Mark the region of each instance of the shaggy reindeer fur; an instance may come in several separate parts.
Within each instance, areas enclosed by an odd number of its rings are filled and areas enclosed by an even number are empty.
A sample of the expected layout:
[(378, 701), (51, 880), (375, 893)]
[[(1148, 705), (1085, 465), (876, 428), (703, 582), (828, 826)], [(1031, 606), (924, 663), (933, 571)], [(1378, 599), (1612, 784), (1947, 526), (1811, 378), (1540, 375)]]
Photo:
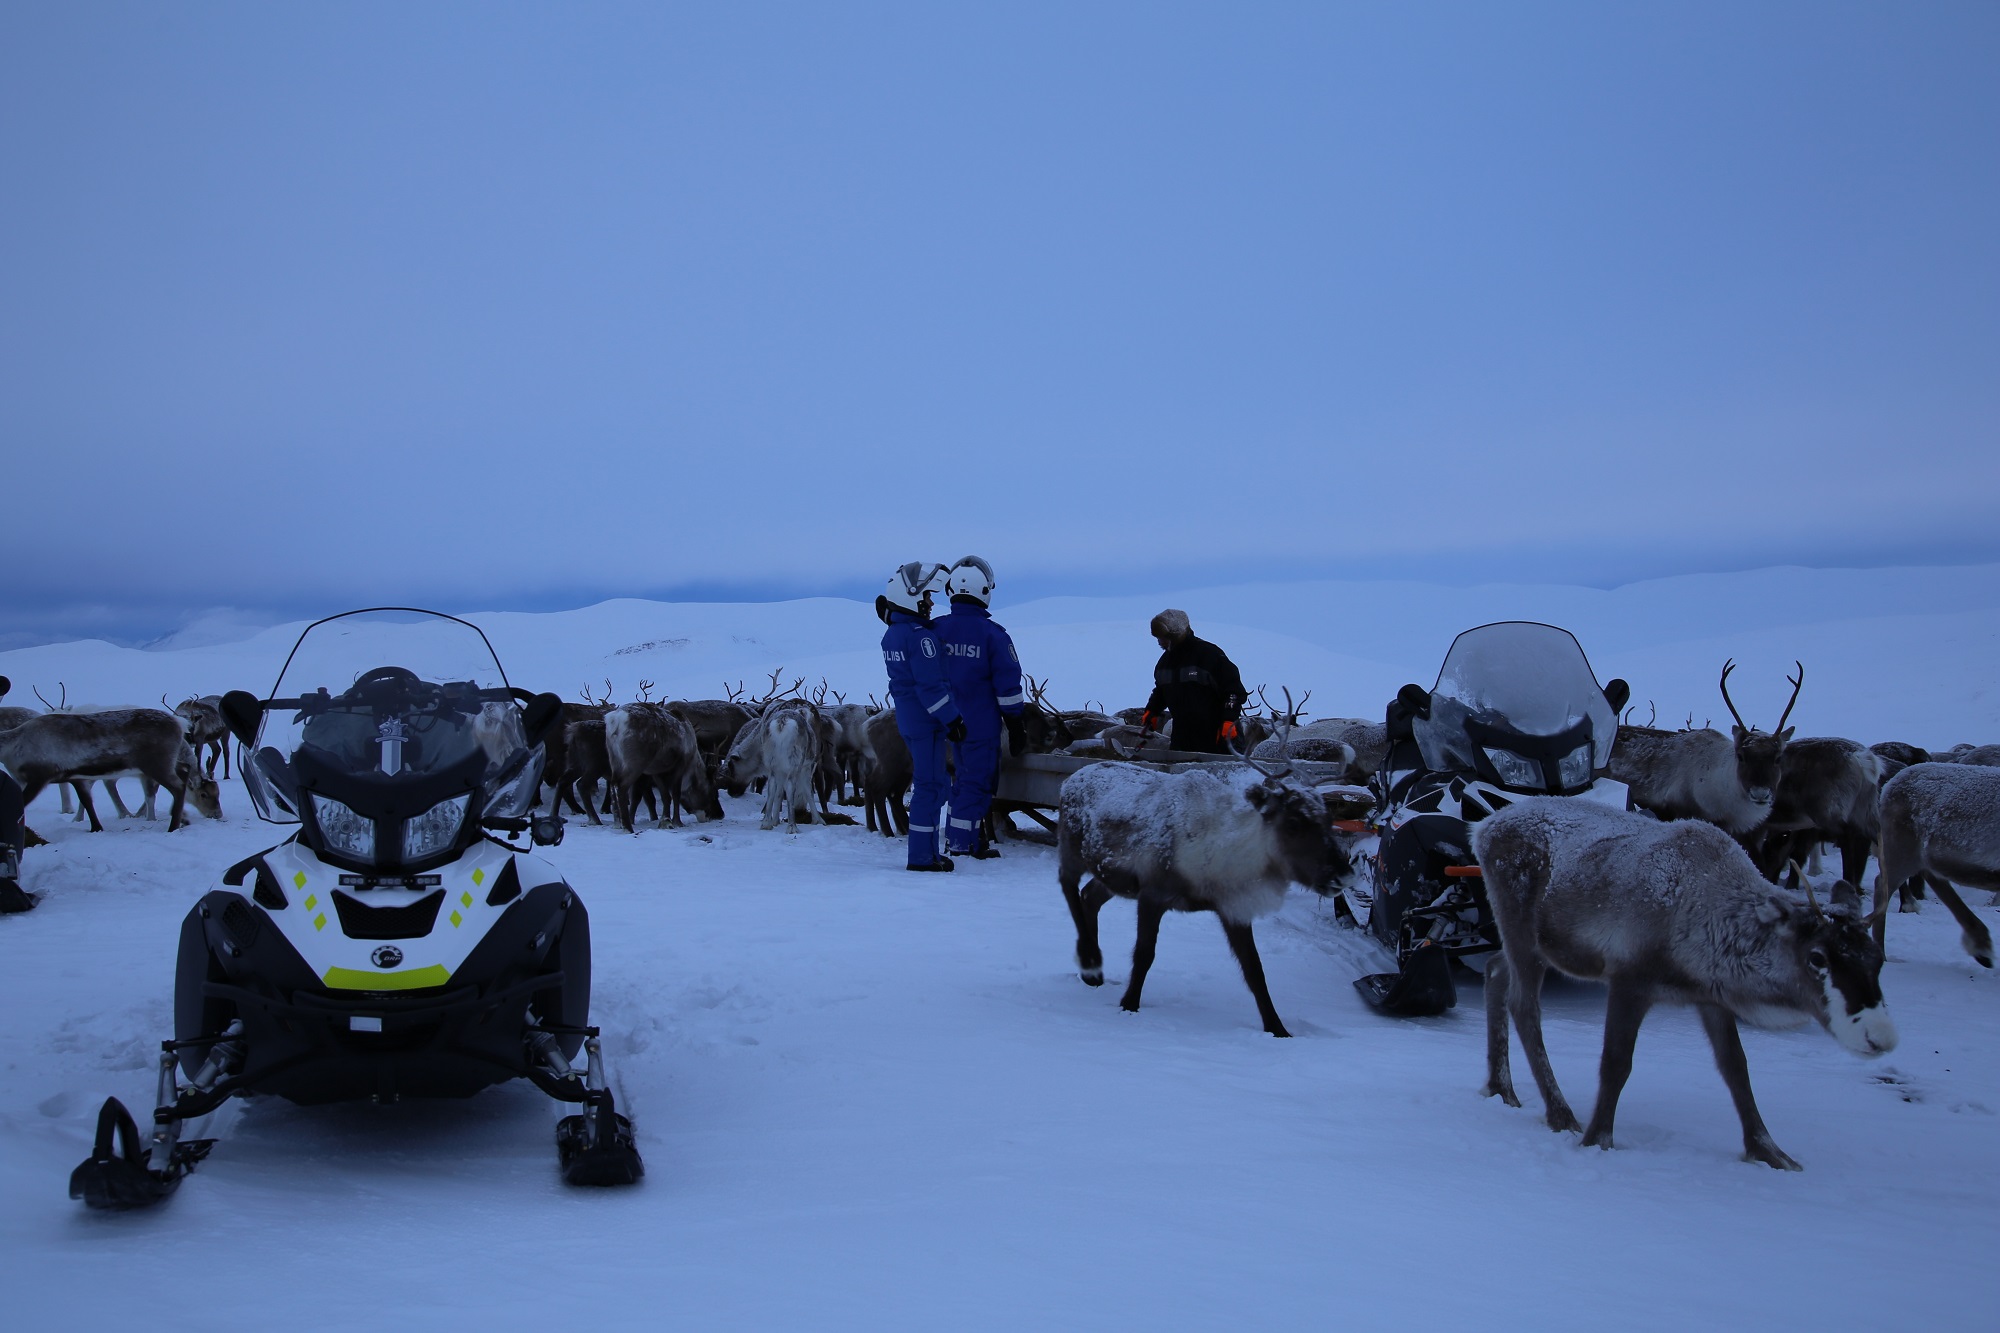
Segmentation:
[(604, 741), (615, 789), (618, 820), (627, 832), (633, 831), (641, 781), (650, 780), (663, 802), (663, 810), (656, 822), (659, 827), (681, 827), (680, 806), (693, 810), (701, 821), (714, 817), (715, 795), (692, 728), (663, 705), (642, 702), (613, 709), (604, 717)]
[(1785, 746), (1781, 773), (1768, 819), (1758, 830), (1757, 866), (1773, 882), (1791, 861), (1803, 861), (1821, 842), (1834, 842), (1841, 851), (1843, 880), (1858, 886), (1863, 880), (1868, 859), (1879, 828), (1877, 803), (1882, 764), (1874, 752), (1854, 741), (1831, 737), (1797, 739)]
[(765, 781), (764, 815), (760, 827), (768, 830), (776, 827), (783, 809), (788, 832), (796, 832), (801, 809), (809, 823), (819, 816), (813, 805), (814, 781), (819, 766), (821, 736), (811, 706), (783, 701), (768, 708), (740, 731), (717, 774), (732, 796), (740, 796), (757, 780)]
[(861, 759), (863, 792), (868, 831), (880, 831), (886, 838), (906, 837), (908, 833), (908, 815), (903, 799), (913, 780), (913, 758), (898, 728), (894, 709), (884, 709), (868, 717), (864, 732), (864, 751)]
[(72, 782), (94, 831), (103, 830), (89, 793), (89, 779), (133, 771), (166, 789), (174, 796), (168, 823), (171, 831), (186, 823), (185, 808), (190, 798), (201, 813), (212, 819), (222, 818), (216, 782), (200, 774), (179, 717), (157, 709), (119, 709), (93, 713), (50, 713), (36, 715), (0, 735), (0, 762), (21, 782), (25, 801), (31, 802), (52, 782)]
[(1842, 883), (1830, 912), (1776, 889), (1760, 876), (1739, 843), (1699, 821), (1660, 822), (1644, 815), (1575, 800), (1531, 797), (1477, 824), (1472, 841), (1504, 952), (1486, 968), (1488, 1079), (1485, 1092), (1518, 1107), (1509, 1069), (1507, 1025), (1511, 1015), (1555, 1131), (1579, 1128), (1554, 1078), (1541, 1032), (1539, 996), (1548, 969), (1609, 984), (1598, 1102), (1582, 1142), (1610, 1148), (1618, 1098), (1630, 1071), (1638, 1028), (1651, 1005), (1663, 1001), (1696, 1005), (1741, 1120), (1746, 1158), (1784, 1169), (1799, 1169), (1774, 1143), (1756, 1108), (1736, 1021), (1774, 1025), (1815, 1019), (1848, 1049), (1870, 1056), (1893, 1048), (1896, 1038), (1878, 987), (1882, 953), (1863, 926), (1856, 890)]
[(1988, 928), (1964, 902), (1952, 885), (2000, 891), (2000, 769), (1956, 763), (1915, 763), (1894, 776), (1881, 791), (1880, 864), (1872, 916), (1876, 941), (1884, 941), (1888, 896), (1920, 876), (1926, 879), (1963, 929), (1962, 945), (1975, 960), (1989, 968), (1994, 965), (1993, 943)]
[(1731, 737), (1709, 728), (1675, 732), (1621, 725), (1617, 731), (1609, 771), (1611, 777), (1629, 786), (1633, 803), (1666, 819), (1696, 819), (1708, 822), (1742, 838), (1763, 824), (1769, 815), (1790, 730), (1774, 735), (1733, 726)]
[(1059, 881), (1077, 930), (1076, 957), (1083, 981), (1095, 987), (1104, 981), (1096, 926), (1101, 905), (1114, 895), (1138, 901), (1138, 934), (1123, 1009), (1136, 1013), (1166, 911), (1212, 911), (1217, 915), (1258, 1007), (1265, 1031), (1276, 1037), (1289, 1037), (1272, 1004), (1251, 927), (1254, 919), (1278, 909), (1291, 882), (1317, 887), (1327, 883), (1344, 856), (1328, 834), (1322, 799), (1303, 785), (1243, 768), (1165, 773), (1108, 762), (1080, 770), (1062, 784), (1057, 841)]

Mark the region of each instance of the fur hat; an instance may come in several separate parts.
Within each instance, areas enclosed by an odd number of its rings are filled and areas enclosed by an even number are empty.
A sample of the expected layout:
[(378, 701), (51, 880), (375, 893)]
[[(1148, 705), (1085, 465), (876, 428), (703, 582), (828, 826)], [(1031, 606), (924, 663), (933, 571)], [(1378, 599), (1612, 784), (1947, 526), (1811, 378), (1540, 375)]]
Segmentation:
[(1189, 619), (1184, 611), (1173, 609), (1163, 611), (1152, 618), (1149, 628), (1151, 634), (1155, 639), (1164, 638), (1176, 642), (1192, 634)]

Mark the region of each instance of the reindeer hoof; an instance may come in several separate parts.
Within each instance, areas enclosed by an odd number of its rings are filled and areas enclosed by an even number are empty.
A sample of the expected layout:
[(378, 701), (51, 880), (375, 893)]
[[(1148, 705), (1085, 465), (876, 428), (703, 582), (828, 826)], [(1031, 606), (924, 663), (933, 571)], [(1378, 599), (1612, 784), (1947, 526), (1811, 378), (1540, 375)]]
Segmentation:
[(1140, 1011), (1140, 1006), (1139, 1002), (1128, 998), (1121, 1000), (1121, 1009), (1128, 1013), (1136, 1013)]
[(1520, 1107), (1521, 1103), (1513, 1088), (1507, 1085), (1500, 1085), (1490, 1082), (1481, 1089), (1482, 1097), (1499, 1097), (1505, 1105), (1516, 1108)]
[(1084, 984), (1093, 987), (1101, 987), (1105, 981), (1101, 968), (1090, 968), (1080, 971), (1079, 975)]
[(1549, 1112), (1546, 1117), (1546, 1122), (1550, 1130), (1557, 1133), (1572, 1132), (1580, 1132), (1583, 1128), (1571, 1112), (1565, 1108), (1559, 1112)]
[(1266, 1032), (1275, 1038), (1284, 1038), (1289, 1039), (1292, 1035), (1280, 1024), (1265, 1028)]
[(1775, 1169), (1794, 1171), (1802, 1171), (1802, 1166), (1782, 1151), (1772, 1142), (1767, 1142), (1760, 1145), (1747, 1145), (1742, 1159), (1747, 1162), (1760, 1162)]
[(1586, 1147), (1593, 1146), (1605, 1151), (1612, 1150), (1614, 1146), (1611, 1131), (1599, 1131), (1593, 1128), (1585, 1132), (1580, 1145)]

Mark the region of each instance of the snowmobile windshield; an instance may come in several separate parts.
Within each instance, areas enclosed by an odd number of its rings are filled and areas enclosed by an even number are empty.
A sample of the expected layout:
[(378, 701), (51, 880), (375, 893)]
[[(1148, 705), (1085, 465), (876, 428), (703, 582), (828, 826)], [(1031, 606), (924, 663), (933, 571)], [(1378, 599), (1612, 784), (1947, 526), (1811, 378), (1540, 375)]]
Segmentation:
[(501, 782), (521, 771), (529, 751), (514, 694), (483, 632), (467, 622), (433, 612), (393, 609), (349, 612), (311, 625), (301, 634), (268, 698), (245, 777), (260, 816), (278, 823), (299, 822), (303, 793), (331, 783), (348, 790), (357, 782), (397, 806), (410, 803), (391, 794), (405, 790), (412, 798), (440, 790), (467, 791)]
[(1457, 637), (1447, 655), (1432, 693), (1428, 718), (1415, 719), (1412, 729), (1426, 767), (1434, 771), (1497, 772), (1503, 785), (1522, 790), (1570, 791), (1586, 786), (1608, 766), (1616, 728), (1616, 716), (1579, 643), (1567, 630), (1535, 622), (1500, 622), (1468, 630)]

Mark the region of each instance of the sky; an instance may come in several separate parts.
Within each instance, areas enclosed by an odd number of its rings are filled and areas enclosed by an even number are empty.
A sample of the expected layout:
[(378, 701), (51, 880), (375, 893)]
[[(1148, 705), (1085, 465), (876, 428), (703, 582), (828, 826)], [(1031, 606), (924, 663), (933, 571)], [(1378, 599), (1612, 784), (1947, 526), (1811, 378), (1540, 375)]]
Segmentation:
[(617, 595), (756, 598), (873, 591), (901, 560), (983, 554), (1000, 569), (1001, 598), (1330, 575), (1591, 583), (1767, 565), (1971, 564), (2000, 560), (2000, 8), (1991, 4), (523, 5), (32, 4), (0, 5), (0, 455), (3, 640), (162, 633), (196, 616), (274, 617), (391, 601), (473, 609), (570, 607)]

